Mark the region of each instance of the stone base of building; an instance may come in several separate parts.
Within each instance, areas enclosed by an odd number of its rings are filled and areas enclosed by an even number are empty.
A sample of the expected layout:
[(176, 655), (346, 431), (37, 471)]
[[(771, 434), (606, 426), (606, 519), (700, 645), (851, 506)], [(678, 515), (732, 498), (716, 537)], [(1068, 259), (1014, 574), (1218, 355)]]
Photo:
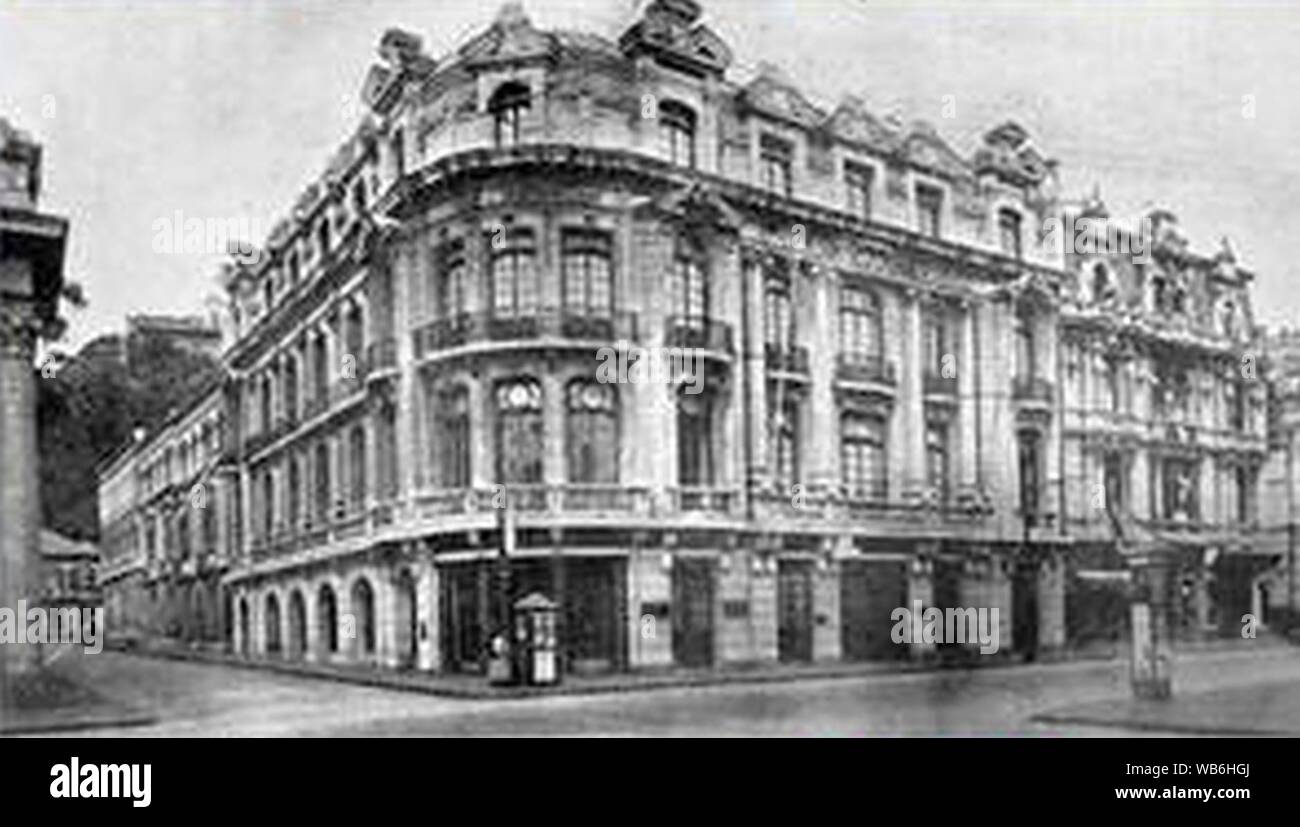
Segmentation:
[[(513, 555), (507, 567), (492, 551), (421, 552), (380, 548), (300, 569), (235, 576), (205, 594), (226, 608), (210, 623), (204, 596), (185, 595), (182, 584), (125, 580), (107, 587), (109, 607), (135, 606), (135, 615), (109, 608), (110, 628), (228, 647), (233, 653), (256, 657), (427, 671), (484, 673), (492, 641), (510, 620), (503, 607), (536, 592), (556, 601), (561, 670), (572, 673), (772, 663), (915, 660), (1023, 656), (1055, 652), (1065, 645), (1065, 564), (1058, 554), (1025, 555), (1018, 546), (995, 547), (936, 542), (856, 541), (767, 544), (681, 542), (671, 537), (667, 543), (626, 548), (525, 549)], [(982, 653), (979, 639), (928, 641), (900, 639), (898, 610), (913, 610), (918, 600), (923, 608), (997, 610), (997, 651)]]

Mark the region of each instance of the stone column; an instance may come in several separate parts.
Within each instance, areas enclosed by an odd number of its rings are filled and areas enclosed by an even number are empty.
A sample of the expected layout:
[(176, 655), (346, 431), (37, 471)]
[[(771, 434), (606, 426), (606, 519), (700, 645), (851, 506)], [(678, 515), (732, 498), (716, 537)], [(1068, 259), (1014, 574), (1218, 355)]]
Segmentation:
[[(30, 270), (24, 261), (0, 260), (0, 606), (18, 612), (20, 602), (31, 595), (39, 577), (39, 537), (40, 513), (34, 373), (34, 355), (38, 326), (34, 304), (28, 298), (31, 288)], [(39, 664), (40, 652), (37, 644), (11, 642), (0, 646), (0, 679), (34, 669)], [(26, 618), (15, 616), (16, 623), (26, 625)]]

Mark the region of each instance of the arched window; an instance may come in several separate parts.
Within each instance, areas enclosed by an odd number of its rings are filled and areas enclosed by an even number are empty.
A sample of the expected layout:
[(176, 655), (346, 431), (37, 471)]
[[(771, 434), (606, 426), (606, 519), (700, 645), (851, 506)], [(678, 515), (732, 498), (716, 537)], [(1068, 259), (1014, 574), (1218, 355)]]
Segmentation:
[(315, 337), (312, 349), (312, 367), (314, 374), (314, 398), (317, 406), (317, 411), (323, 410), (323, 406), (328, 397), (330, 368), (329, 363), (327, 342), (323, 333)]
[(305, 602), (301, 591), (294, 589), (289, 598), (288, 616), (289, 622), (289, 653), (292, 658), (301, 658), (305, 652), (307, 635)]
[(880, 304), (874, 293), (854, 286), (846, 286), (840, 290), (840, 351), (856, 361), (865, 361), (878, 358), (883, 348)]
[(267, 596), (265, 606), (265, 621), (266, 649), (267, 654), (278, 654), (281, 650), (281, 629), (280, 608), (277, 596), (273, 593)]
[(544, 438), (543, 433), (542, 391), (539, 383), (531, 379), (520, 379), (499, 384), (496, 389), (497, 461), (498, 480), (503, 484), (535, 484), (543, 481)]
[(678, 469), (679, 483), (683, 486), (699, 486), (710, 485), (714, 482), (713, 425), (713, 405), (707, 394), (679, 394), (678, 409)]
[(613, 388), (607, 384), (581, 380), (568, 385), (567, 414), (567, 445), (569, 481), (575, 483), (615, 483), (618, 479), (618, 458), (619, 446), (617, 398)]
[(351, 592), (353, 613), (356, 617), (357, 631), (361, 654), (374, 654), (376, 647), (375, 612), (373, 591), (369, 583), (365, 578), (360, 578), (354, 585)]
[(301, 503), (301, 472), (299, 462), (299, 458), (296, 454), (290, 456), (288, 460), (288, 520), (290, 527), (296, 529), (300, 524), (302, 508)]
[(607, 319), (613, 315), (613, 273), (611, 259), (611, 240), (609, 234), (601, 231), (571, 229), (564, 231), (562, 238), (562, 262), (564, 293), (564, 304), (566, 313), (588, 318)]
[(677, 324), (700, 327), (708, 317), (709, 301), (708, 273), (702, 253), (690, 241), (680, 240), (677, 247), (670, 276), (670, 288), (674, 315), (678, 317)]
[(299, 381), (297, 359), (290, 357), (285, 360), (282, 376), (284, 407), (284, 416), (291, 422), (296, 421), (299, 414), (299, 390), (298, 385)]
[(326, 583), (319, 588), (317, 597), (318, 611), (318, 638), (328, 653), (336, 653), (338, 649), (337, 602), (334, 590)]
[(533, 231), (527, 229), (511, 229), (505, 233), (504, 244), (491, 250), (491, 277), (493, 301), (492, 308), (494, 317), (507, 319), (533, 316), (538, 304), (538, 280), (535, 263), (536, 254)]
[(317, 522), (323, 525), (328, 524), (330, 517), (331, 478), (330, 461), (330, 452), (328, 444), (322, 441), (316, 446), (314, 458), (315, 490), (315, 501)]
[(351, 476), (350, 485), (351, 503), (354, 509), (361, 509), (365, 505), (367, 485), (367, 468), (366, 437), (364, 429), (360, 424), (352, 428), (349, 435), (349, 465)]
[(663, 101), (658, 108), (662, 156), (671, 163), (692, 168), (696, 166), (695, 136), (696, 132), (696, 115), (690, 108), (676, 101)]
[(517, 82), (508, 82), (499, 86), (489, 101), (488, 109), (494, 120), (494, 139), (497, 147), (509, 147), (517, 145), (520, 141), (520, 128), (524, 115), (531, 107), (531, 94), (528, 86)]
[(847, 494), (851, 497), (862, 499), (884, 500), (887, 495), (887, 471), (885, 450), (885, 427), (882, 419), (855, 412), (843, 414), (841, 422), (841, 475)]
[(438, 476), (441, 486), (448, 488), (466, 488), (471, 484), (471, 461), (469, 393), (465, 387), (458, 386), (440, 391), (436, 400), (437, 434), (436, 444)]
[(267, 468), (262, 474), (263, 524), (263, 537), (269, 541), (274, 531), (274, 506), (275, 494), (274, 477), (271, 469)]

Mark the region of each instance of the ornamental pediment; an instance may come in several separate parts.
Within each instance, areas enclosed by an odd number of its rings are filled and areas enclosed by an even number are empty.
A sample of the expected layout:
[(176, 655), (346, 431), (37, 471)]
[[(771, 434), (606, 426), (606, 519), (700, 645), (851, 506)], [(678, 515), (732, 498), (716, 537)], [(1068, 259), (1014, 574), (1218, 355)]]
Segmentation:
[(833, 134), (845, 140), (879, 149), (883, 153), (894, 152), (898, 146), (898, 137), (867, 111), (860, 100), (853, 98), (848, 98), (838, 106), (827, 121), (826, 128)]
[(780, 78), (776, 76), (774, 70), (769, 70), (758, 77), (745, 87), (743, 94), (746, 101), (752, 108), (811, 127), (818, 126), (824, 119), (824, 113), (809, 102), (800, 92)]
[(910, 164), (936, 171), (950, 178), (968, 177), (970, 171), (965, 161), (927, 124), (918, 124), (903, 141), (901, 154)]

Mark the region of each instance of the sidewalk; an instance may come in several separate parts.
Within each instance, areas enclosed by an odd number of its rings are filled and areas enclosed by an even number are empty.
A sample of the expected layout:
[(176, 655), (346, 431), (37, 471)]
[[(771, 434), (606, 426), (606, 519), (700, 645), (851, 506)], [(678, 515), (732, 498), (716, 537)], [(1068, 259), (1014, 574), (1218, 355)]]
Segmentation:
[(63, 732), (105, 727), (143, 726), (154, 723), (156, 717), (117, 701), (106, 698), (89, 688), (64, 676), (56, 666), (17, 678), (8, 698), (0, 701), (0, 737), (27, 734)]
[[(1027, 665), (1017, 658), (1002, 656), (950, 662), (934, 660), (880, 662), (772, 663), (729, 664), (705, 669), (667, 668), (587, 675), (566, 674), (562, 683), (549, 687), (491, 686), (482, 675), (450, 674), (392, 670), (388, 668), (311, 663), (283, 660), (248, 659), (221, 652), (199, 649), (172, 642), (152, 641), (124, 651), (129, 654), (251, 669), (260, 669), (290, 675), (453, 698), (472, 699), (516, 699), (546, 696), (614, 693), (673, 688), (772, 683), (820, 679), (844, 679), (864, 676), (1012, 668)], [(1283, 641), (1263, 638), (1258, 640), (1217, 640), (1186, 644), (1179, 649), (1185, 652), (1212, 652), (1246, 648), (1256, 650), (1273, 647), (1291, 648)], [(1083, 661), (1102, 662), (1128, 656), (1123, 652), (1107, 649), (1082, 652), (1066, 652), (1032, 662), (1036, 665)]]
[(1116, 729), (1119, 736), (1122, 730), (1210, 736), (1300, 736), (1300, 687), (1292, 681), (1187, 694), (1180, 694), (1175, 686), (1174, 697), (1167, 701), (1144, 701), (1127, 697), (1060, 708), (1036, 715), (1031, 720), (1041, 723), (1091, 726)]

